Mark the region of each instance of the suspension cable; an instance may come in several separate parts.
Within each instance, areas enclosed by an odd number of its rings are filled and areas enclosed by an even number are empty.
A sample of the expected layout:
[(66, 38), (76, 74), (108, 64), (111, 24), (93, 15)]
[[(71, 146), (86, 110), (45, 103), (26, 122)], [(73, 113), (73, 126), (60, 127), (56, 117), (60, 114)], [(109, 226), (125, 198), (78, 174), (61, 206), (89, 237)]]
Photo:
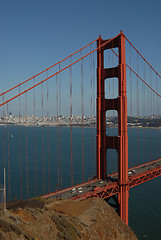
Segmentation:
[[(84, 83), (83, 68), (83, 59), (82, 57), (81, 66), (81, 104), (82, 120), (82, 180), (84, 183)], [(81, 57), (82, 55), (82, 50), (81, 52)]]
[[(21, 99), (19, 95), (19, 145), (20, 160), (20, 181), (21, 195), (21, 201), (22, 199), (22, 158), (21, 143)], [(19, 93), (20, 95), (20, 85), (19, 87)]]
[(9, 123), (8, 108), (8, 103), (7, 105), (7, 138), (8, 152), (8, 181), (9, 195), (9, 202), (10, 200), (10, 151), (9, 136)]
[(98, 39), (97, 37), (97, 39), (93, 41), (77, 51), (72, 54), (61, 60), (55, 64), (47, 68), (41, 72), (35, 75), (19, 84), (17, 84), (17, 85), (2, 93), (0, 95), (1, 96), (9, 92), (22, 85), (26, 83), (36, 77), (47, 71), (52, 68), (58, 65), (69, 58), (81, 51), (86, 48), (90, 45), (97, 41)]
[[(34, 110), (33, 108), (34, 112), (34, 156), (35, 170), (35, 196), (37, 196), (37, 183), (36, 168), (36, 126), (35, 125), (36, 119), (35, 114), (36, 116), (35, 107), (35, 88), (33, 88), (33, 106)], [(35, 77), (33, 80), (33, 85), (35, 85)]]
[(129, 42), (129, 43), (141, 57), (149, 66), (161, 79), (161, 76), (159, 74), (150, 64), (142, 55), (135, 47), (124, 34), (126, 40)]
[[(93, 115), (95, 118), (95, 64), (94, 51), (93, 54)], [(96, 154), (95, 147), (96, 143), (95, 142), (95, 137), (94, 140), (94, 148), (93, 146), (94, 150), (94, 177), (96, 174)], [(94, 131), (93, 136), (95, 133), (95, 128), (92, 130)]]
[(25, 114), (26, 128), (26, 179), (27, 185), (26, 183), (27, 187), (27, 200), (29, 198), (29, 194), (28, 187), (29, 186), (28, 183), (28, 145), (27, 130), (27, 93), (25, 93)]
[(106, 42), (89, 53), (87, 54), (75, 61), (71, 64), (63, 68), (57, 72), (55, 73), (43, 80), (31, 87), (25, 90), (19, 94), (16, 95), (8, 100), (1, 104), (0, 103), (0, 107), (18, 97), (19, 97), (19, 96), (24, 94), (24, 93), (29, 91), (35, 87), (36, 87), (45, 82), (51, 78), (62, 72), (67, 69), (71, 67), (69, 66), (71, 66), (79, 62), (83, 59), (90, 55), (91, 54), (96, 51), (100, 48), (101, 48), (110, 42), (115, 38), (119, 36), (121, 34), (118, 34), (118, 35), (111, 39), (110, 39)]
[[(73, 186), (73, 151), (72, 136), (72, 113), (73, 115), (72, 110), (72, 65), (70, 68), (70, 128), (71, 142), (71, 186)], [(71, 58), (71, 64), (72, 62), (72, 56)]]
[[(132, 82), (131, 69), (130, 72), (130, 121), (132, 124)], [(131, 168), (132, 166), (132, 128), (130, 128), (130, 145), (131, 149), (130, 147), (131, 152), (130, 156), (131, 160), (130, 163), (131, 161)], [(129, 45), (130, 47), (130, 68), (132, 63), (131, 62), (131, 45)]]
[[(4, 104), (3, 106), (3, 140), (4, 154), (4, 169), (6, 166), (5, 167), (6, 163), (6, 157), (5, 154), (6, 156), (5, 151), (5, 130), (4, 117), (5, 119), (4, 115), (5, 117), (4, 110)], [(4, 94), (3, 96), (3, 103), (4, 101)]]
[[(127, 63), (126, 66), (139, 78), (146, 86), (147, 84), (147, 88), (148, 86), (155, 94), (161, 98), (161, 95), (158, 93), (147, 83), (133, 70)], [(117, 53), (112, 49), (110, 50), (118, 57), (119, 57)], [(1, 105), (0, 104), (0, 106), (1, 106)]]
[[(62, 190), (62, 150), (61, 135), (61, 121), (62, 117), (61, 108), (61, 76), (59, 73), (59, 110), (60, 120), (59, 124), (60, 122), (59, 130), (60, 134), (59, 136), (60, 150), (60, 186)], [(61, 67), (59, 63), (59, 71), (61, 74)]]
[(59, 178), (59, 173), (60, 169), (59, 164), (60, 166), (59, 161), (59, 133), (58, 129), (59, 131), (58, 127), (59, 123), (58, 115), (59, 111), (58, 100), (59, 95), (58, 97), (59, 90), (58, 92), (59, 88), (58, 90), (58, 75), (56, 75), (56, 98), (57, 112), (57, 170), (58, 174), (57, 179), (56, 191), (59, 190), (60, 181)]
[[(93, 179), (93, 135), (92, 120), (92, 116), (93, 114), (92, 115), (93, 107), (93, 101), (94, 101), (92, 97), (93, 97), (93, 91), (92, 93), (93, 87), (93, 83), (92, 79), (93, 81), (92, 76), (93, 78), (92, 71), (92, 55), (90, 55), (90, 93), (91, 97), (90, 95), (91, 101), (90, 100), (91, 108), (91, 168), (92, 172), (91, 170), (92, 177)], [(90, 47), (90, 53), (91, 51), (91, 45)]]
[[(50, 156), (49, 152), (50, 154), (49, 139), (49, 93), (48, 84), (48, 80), (47, 83), (47, 124), (48, 122), (47, 126), (48, 124), (47, 128), (47, 132), (48, 146), (48, 192), (50, 192)], [(48, 76), (48, 70), (47, 72), (47, 78)]]
[(44, 164), (44, 113), (43, 115), (44, 108), (43, 110), (44, 106), (43, 93), (43, 84), (42, 82), (41, 88), (42, 92), (41, 101), (42, 115), (42, 127), (41, 125), (42, 129), (42, 159), (43, 173), (43, 194), (45, 194), (45, 179)]

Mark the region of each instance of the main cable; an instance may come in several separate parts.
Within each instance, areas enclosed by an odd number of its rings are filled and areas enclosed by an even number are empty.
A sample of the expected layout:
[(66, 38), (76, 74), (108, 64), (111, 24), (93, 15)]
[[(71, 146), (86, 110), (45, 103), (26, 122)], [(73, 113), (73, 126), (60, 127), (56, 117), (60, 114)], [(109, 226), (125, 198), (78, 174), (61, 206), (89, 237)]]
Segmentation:
[(118, 34), (118, 35), (111, 39), (110, 39), (106, 42), (89, 53), (80, 58), (67, 66), (63, 68), (57, 72), (53, 74), (47, 78), (43, 80), (31, 87), (25, 90), (19, 94), (16, 95), (8, 100), (1, 104), (0, 103), (0, 107), (11, 101), (20, 96), (24, 94), (24, 93), (29, 91), (35, 87), (36, 87), (45, 82), (51, 78), (62, 72), (67, 69), (71, 66), (77, 63), (88, 56), (96, 51), (100, 48), (101, 48), (106, 45), (106, 44), (110, 42), (115, 38), (119, 36), (121, 34)]
[(142, 55), (135, 47), (129, 40), (124, 34), (125, 38), (134, 49), (141, 57), (149, 66), (157, 75), (161, 78), (160, 74), (153, 68), (150, 64)]
[[(148, 87), (158, 96), (161, 98), (161, 95), (158, 93), (147, 83), (133, 70), (127, 63), (126, 65), (138, 78)], [(110, 50), (118, 57), (119, 57), (117, 53), (112, 49)], [(0, 107), (2, 105), (1, 103)]]
[(88, 46), (92, 44), (98, 40), (98, 37), (97, 39), (88, 44), (82, 48), (78, 50), (72, 54), (61, 60), (55, 64), (47, 68), (41, 72), (35, 75), (19, 84), (18, 84), (15, 86), (0, 94), (0, 96), (2, 96), (7, 93), (24, 84), (38, 76), (52, 68), (58, 65), (64, 61), (71, 57), (77, 53), (88, 47)]

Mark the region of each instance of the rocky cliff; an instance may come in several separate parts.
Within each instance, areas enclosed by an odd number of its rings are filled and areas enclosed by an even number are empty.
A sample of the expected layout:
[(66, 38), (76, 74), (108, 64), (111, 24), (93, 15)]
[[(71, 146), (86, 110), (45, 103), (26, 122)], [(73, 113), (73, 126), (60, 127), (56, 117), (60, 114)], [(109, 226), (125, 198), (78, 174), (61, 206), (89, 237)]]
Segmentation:
[(0, 210), (0, 240), (16, 240), (20, 239), (37, 240), (58, 240), (62, 239), (69, 240), (75, 240), (79, 239), (86, 240), (114, 240), (116, 239), (121, 240), (125, 239), (130, 240), (137, 240), (136, 236), (128, 226), (126, 226), (113, 209), (102, 199), (87, 199), (82, 201), (60, 200), (56, 201), (48, 200), (44, 202), (40, 200), (14, 201), (7, 204), (7, 212), (4, 214), (3, 210)]

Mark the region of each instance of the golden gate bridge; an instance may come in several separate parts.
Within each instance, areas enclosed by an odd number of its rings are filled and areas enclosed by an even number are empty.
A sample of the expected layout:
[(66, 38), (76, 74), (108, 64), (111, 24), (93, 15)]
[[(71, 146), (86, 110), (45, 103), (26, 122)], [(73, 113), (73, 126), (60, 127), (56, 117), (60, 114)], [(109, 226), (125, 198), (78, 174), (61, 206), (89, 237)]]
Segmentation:
[[(41, 195), (44, 198), (54, 198), (83, 199), (91, 197), (100, 197), (109, 201), (113, 199), (112, 206), (116, 207), (118, 213), (124, 222), (128, 225), (128, 207), (129, 189), (161, 175), (161, 159), (159, 155), (159, 131), (161, 115), (160, 102), (161, 98), (159, 81), (161, 77), (157, 72), (122, 32), (109, 40), (104, 40), (100, 37), (69, 56), (28, 79), (0, 94), (1, 100), (0, 104), (2, 132), (1, 157), (3, 166), (7, 172), (7, 190), (8, 200), (14, 199), (12, 188), (17, 178), (18, 183), (16, 187), (22, 200), (25, 192), (27, 198)], [(12, 131), (13, 125), (18, 127), (18, 133), (16, 143), (12, 141), (15, 137)], [(68, 127), (68, 138), (64, 139), (63, 126)], [(144, 141), (140, 142), (140, 129), (145, 130)], [(75, 137), (75, 128), (79, 126), (81, 135)], [(90, 139), (88, 145), (88, 137), (86, 133), (86, 127), (90, 127)], [(51, 127), (55, 127), (54, 138), (52, 143)], [(132, 135), (134, 129), (136, 130), (134, 140)], [(41, 134), (36, 130), (41, 126)], [(17, 152), (18, 160), (14, 156), (14, 152)], [(147, 144), (147, 138), (150, 142), (150, 148)], [(17, 166), (16, 174), (12, 173)], [(87, 154), (88, 150), (90, 154), (90, 160)], [(146, 154), (149, 150), (151, 154)], [(37, 176), (41, 174), (41, 179)]]

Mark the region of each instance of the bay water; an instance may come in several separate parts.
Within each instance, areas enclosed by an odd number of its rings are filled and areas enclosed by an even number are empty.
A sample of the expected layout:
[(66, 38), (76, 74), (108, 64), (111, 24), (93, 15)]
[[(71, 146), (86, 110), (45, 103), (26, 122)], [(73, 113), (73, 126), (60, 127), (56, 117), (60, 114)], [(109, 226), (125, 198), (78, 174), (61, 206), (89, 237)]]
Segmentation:
[[(71, 186), (72, 180), (74, 185), (93, 178), (96, 174), (96, 155), (95, 151), (96, 143), (95, 139), (96, 133), (94, 128), (86, 128), (72, 127), (72, 150), (71, 147), (71, 127), (35, 127), (13, 126), (0, 126), (0, 184), (3, 184), (3, 170), (5, 165), (6, 172), (7, 192), (7, 200), (20, 199), (26, 199), (52, 192), (57, 189), (64, 188)], [(130, 188), (129, 203), (129, 224), (139, 239), (156, 240), (161, 240), (161, 176), (131, 189)], [(128, 130), (129, 146), (129, 167), (136, 166), (142, 163), (161, 158), (161, 129), (142, 128), (138, 129), (133, 128)], [(117, 152), (113, 150), (107, 150), (107, 174), (117, 171)], [(108, 129), (107, 134), (112, 135), (116, 134), (116, 129)], [(70, 170), (73, 165), (73, 172)]]

